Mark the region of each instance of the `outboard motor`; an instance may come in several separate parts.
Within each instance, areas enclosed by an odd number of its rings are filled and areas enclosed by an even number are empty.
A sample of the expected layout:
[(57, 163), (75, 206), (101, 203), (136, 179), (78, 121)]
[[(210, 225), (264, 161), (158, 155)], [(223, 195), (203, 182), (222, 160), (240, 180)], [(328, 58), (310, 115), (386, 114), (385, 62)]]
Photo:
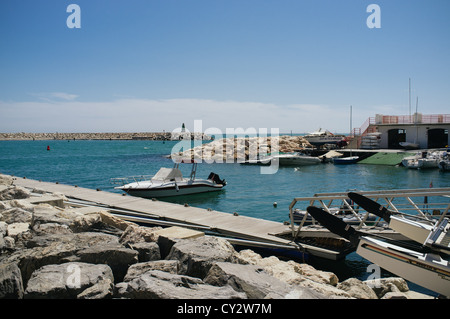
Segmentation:
[(212, 172), (211, 172), (208, 177), (208, 179), (212, 180), (214, 183), (223, 185), (224, 187), (226, 184), (226, 183), (225, 179), (221, 180), (218, 174), (216, 174)]

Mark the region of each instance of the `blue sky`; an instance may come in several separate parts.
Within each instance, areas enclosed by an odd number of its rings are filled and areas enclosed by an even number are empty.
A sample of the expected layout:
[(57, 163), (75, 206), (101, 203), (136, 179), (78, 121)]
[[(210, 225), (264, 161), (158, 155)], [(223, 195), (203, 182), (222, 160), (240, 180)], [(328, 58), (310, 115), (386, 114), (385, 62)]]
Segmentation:
[[(349, 132), (349, 105), (353, 106), (353, 127), (358, 127), (369, 117), (377, 114), (408, 114), (408, 79), (411, 78), (413, 101), (419, 96), (419, 111), (428, 114), (450, 113), (450, 0), (397, 0), (393, 1), (331, 0), (110, 0), (1, 0), (0, 8), (0, 132), (56, 132), (171, 131), (184, 123), (192, 131), (195, 120), (203, 120), (203, 128), (277, 128), (282, 132), (310, 132), (322, 127), (335, 132)], [(366, 7), (374, 2), (381, 8), (381, 28), (368, 29)], [(81, 7), (81, 29), (67, 28), (67, 6), (73, 3)]]

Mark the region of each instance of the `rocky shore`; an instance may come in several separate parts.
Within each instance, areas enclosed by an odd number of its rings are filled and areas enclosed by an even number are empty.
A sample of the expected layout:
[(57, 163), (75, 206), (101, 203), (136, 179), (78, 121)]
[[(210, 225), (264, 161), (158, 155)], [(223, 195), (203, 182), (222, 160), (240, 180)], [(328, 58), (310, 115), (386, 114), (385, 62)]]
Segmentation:
[(304, 137), (300, 136), (281, 135), (272, 137), (231, 137), (218, 139), (189, 149), (174, 153), (170, 155), (174, 159), (192, 160), (192, 159), (209, 161), (210, 162), (228, 162), (243, 161), (251, 159), (256, 159), (260, 156), (264, 156), (268, 154), (277, 152), (286, 153), (298, 151), (302, 149), (312, 148), (312, 146)]
[(201, 139), (208, 140), (211, 138), (202, 133), (183, 133), (149, 132), (131, 133), (127, 132), (117, 133), (29, 133), (22, 132), (18, 133), (0, 133), (0, 140), (179, 140), (181, 136), (185, 139)]
[(177, 227), (145, 227), (119, 219), (106, 210), (90, 207), (71, 207), (66, 204), (63, 194), (48, 194), (36, 189), (31, 191), (14, 185), (14, 177), (0, 174), (0, 299), (161, 299), (355, 299), (430, 298), (409, 290), (406, 282), (400, 278), (389, 278), (367, 282), (353, 278), (340, 282), (335, 274), (314, 269), (311, 265), (288, 261), (283, 261), (274, 256), (264, 258), (251, 250), (236, 251), (232, 245), (224, 239), (205, 235), (201, 232)]

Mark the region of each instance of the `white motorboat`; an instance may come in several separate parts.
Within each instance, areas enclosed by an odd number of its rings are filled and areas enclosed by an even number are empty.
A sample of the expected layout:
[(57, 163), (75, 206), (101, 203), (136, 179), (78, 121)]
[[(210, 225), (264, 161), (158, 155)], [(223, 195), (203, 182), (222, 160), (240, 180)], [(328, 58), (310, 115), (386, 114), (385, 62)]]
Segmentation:
[(315, 165), (321, 163), (321, 160), (317, 157), (312, 156), (298, 152), (294, 153), (280, 154), (272, 156), (271, 160), (278, 160), (279, 165), (283, 166), (296, 165), (302, 166), (305, 165)]
[(441, 157), (442, 152), (437, 151), (433, 152), (419, 152), (412, 156), (405, 157), (402, 161), (402, 165), (408, 168), (417, 169), (421, 169), (438, 168)]
[(320, 128), (319, 130), (308, 134), (303, 137), (310, 143), (310, 144), (318, 146), (326, 144), (336, 144), (341, 141), (345, 139), (345, 136), (341, 135), (336, 135), (327, 130), (323, 131)]
[(193, 163), (192, 171), (189, 178), (184, 178), (177, 162), (173, 168), (161, 168), (154, 176), (149, 179), (141, 179), (136, 177), (120, 178), (111, 179), (111, 182), (115, 184), (122, 183), (122, 186), (115, 187), (115, 189), (119, 189), (127, 193), (132, 196), (147, 198), (153, 198), (175, 196), (217, 191), (221, 190), (226, 184), (225, 180), (221, 180), (217, 174), (211, 172), (207, 179), (195, 179), (197, 163)]
[(309, 206), (307, 210), (320, 224), (327, 228), (332, 232), (348, 240), (356, 248), (356, 252), (361, 256), (383, 268), (403, 278), (447, 297), (450, 297), (450, 266), (449, 261), (434, 253), (425, 253), (398, 246), (398, 245), (372, 238), (371, 234), (361, 232), (320, 208)]
[(390, 211), (378, 203), (360, 194), (351, 192), (348, 193), (348, 197), (367, 211), (376, 215), (382, 218), (389, 223), (389, 228), (422, 245), (427, 246), (435, 251), (450, 254), (450, 235), (449, 237), (450, 222), (446, 215), (441, 215), (440, 220), (423, 218), (419, 216), (408, 215)]
[(450, 266), (448, 260), (444, 260), (441, 256), (431, 253), (422, 253), (379, 240), (365, 236), (361, 236), (356, 252), (361, 256), (383, 268), (403, 278), (447, 297), (450, 297)]

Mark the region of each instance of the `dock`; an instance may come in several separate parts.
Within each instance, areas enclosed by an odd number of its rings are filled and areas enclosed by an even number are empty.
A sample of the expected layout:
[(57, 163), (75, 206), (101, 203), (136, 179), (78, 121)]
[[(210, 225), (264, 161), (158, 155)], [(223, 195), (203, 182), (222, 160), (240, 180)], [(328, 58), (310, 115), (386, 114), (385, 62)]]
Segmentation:
[(290, 226), (283, 223), (260, 219), (212, 210), (165, 202), (157, 200), (147, 199), (121, 194), (56, 183), (46, 182), (16, 177), (13, 184), (32, 190), (36, 189), (50, 193), (62, 193), (68, 200), (67, 204), (71, 206), (95, 206), (100, 207), (125, 220), (148, 225), (177, 226), (203, 231), (208, 234), (224, 237), (233, 244), (243, 247), (254, 247), (301, 256), (305, 254), (321, 255), (331, 259), (338, 259), (342, 257), (339, 251), (297, 243), (282, 235), (290, 233)]

